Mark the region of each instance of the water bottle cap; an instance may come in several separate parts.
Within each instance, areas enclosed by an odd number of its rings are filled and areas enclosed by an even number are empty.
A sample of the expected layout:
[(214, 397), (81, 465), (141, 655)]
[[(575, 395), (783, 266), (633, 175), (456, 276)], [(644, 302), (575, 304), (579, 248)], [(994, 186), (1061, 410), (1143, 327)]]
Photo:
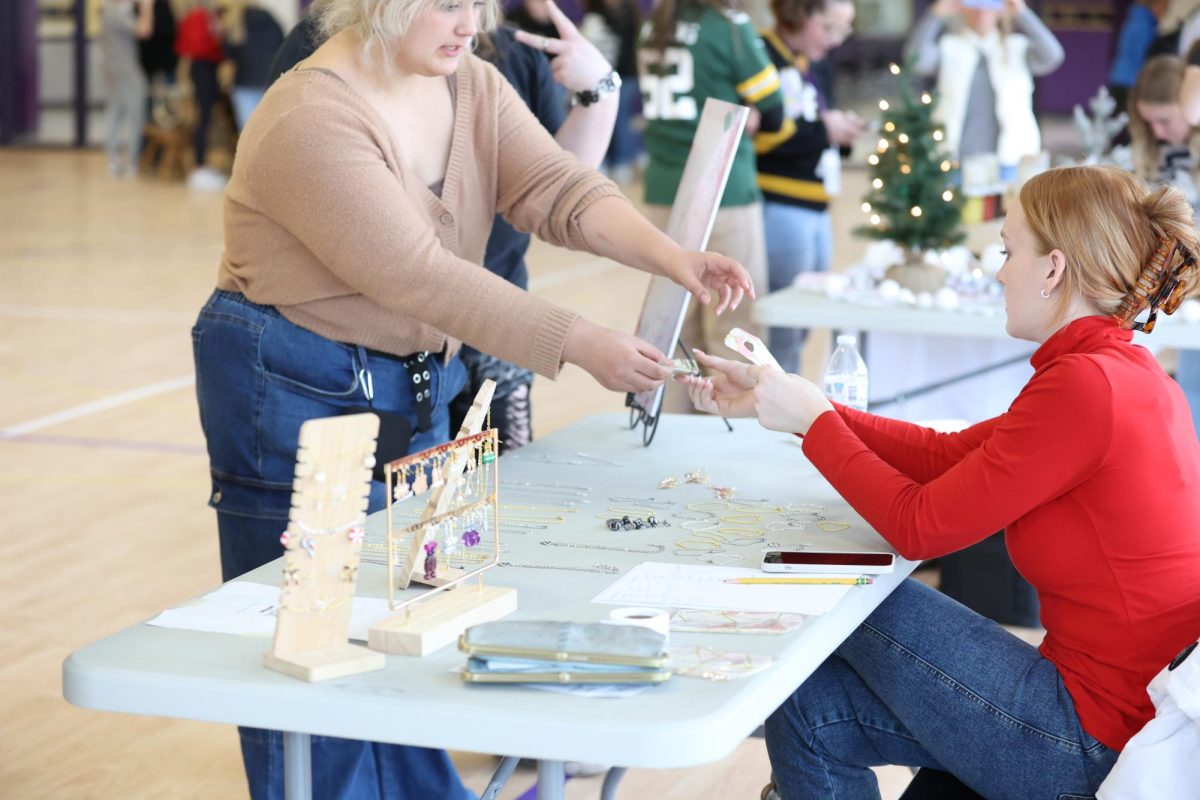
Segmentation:
[(844, 345), (855, 346), (857, 340), (855, 335), (847, 334), (841, 334), (836, 337), (836, 343), (839, 345)]

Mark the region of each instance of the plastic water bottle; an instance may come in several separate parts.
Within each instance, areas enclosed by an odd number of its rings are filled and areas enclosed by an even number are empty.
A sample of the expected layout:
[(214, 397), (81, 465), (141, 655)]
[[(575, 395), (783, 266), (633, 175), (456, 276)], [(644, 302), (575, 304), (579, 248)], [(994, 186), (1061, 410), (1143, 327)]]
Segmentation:
[(836, 337), (837, 346), (830, 359), (824, 374), (824, 392), (831, 400), (864, 412), (867, 408), (868, 392), (868, 372), (865, 363), (856, 348), (856, 336), (843, 334)]

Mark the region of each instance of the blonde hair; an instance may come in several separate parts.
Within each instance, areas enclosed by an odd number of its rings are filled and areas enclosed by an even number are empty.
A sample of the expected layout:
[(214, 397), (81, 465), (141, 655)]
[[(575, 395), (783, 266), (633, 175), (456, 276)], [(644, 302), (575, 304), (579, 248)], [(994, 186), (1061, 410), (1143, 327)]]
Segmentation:
[(225, 0), (220, 4), (224, 11), (221, 20), (221, 26), (226, 42), (232, 45), (239, 46), (245, 43), (246, 32), (245, 27), (245, 14), (248, 0)]
[(1200, 0), (1167, 0), (1165, 9), (1159, 14), (1158, 31), (1160, 35), (1170, 34), (1180, 29), (1190, 16), (1200, 9)]
[[(312, 13), (318, 14), (319, 25), (326, 38), (349, 29), (361, 44), (363, 54), (368, 62), (381, 64), (386, 68), (390, 63), (391, 43), (404, 35), (418, 17), (447, 2), (473, 2), (473, 0), (319, 0)], [(484, 6), (480, 15), (479, 30), (484, 33), (495, 28), (498, 16), (498, 0), (484, 0)]]
[[(1055, 313), (1055, 321), (1063, 317), (1075, 291), (1105, 315), (1115, 314), (1134, 289), (1162, 239), (1176, 239), (1189, 253), (1200, 254), (1200, 238), (1193, 220), (1193, 211), (1182, 192), (1170, 186), (1151, 190), (1137, 177), (1116, 167), (1092, 165), (1051, 169), (1027, 181), (1018, 198), (1041, 255), (1058, 248), (1067, 260)], [(1195, 291), (1197, 283), (1194, 270), (1181, 277), (1186, 295)]]
[[(1177, 56), (1164, 54), (1152, 57), (1144, 63), (1129, 94), (1127, 102), (1128, 125), (1135, 171), (1138, 176), (1147, 181), (1159, 180), (1160, 153), (1161, 147), (1148, 124), (1139, 113), (1137, 107), (1139, 103), (1158, 105), (1178, 106), (1180, 90), (1186, 64)], [(1191, 173), (1194, 180), (1200, 181), (1200, 129), (1193, 127), (1187, 141), (1192, 163)]]

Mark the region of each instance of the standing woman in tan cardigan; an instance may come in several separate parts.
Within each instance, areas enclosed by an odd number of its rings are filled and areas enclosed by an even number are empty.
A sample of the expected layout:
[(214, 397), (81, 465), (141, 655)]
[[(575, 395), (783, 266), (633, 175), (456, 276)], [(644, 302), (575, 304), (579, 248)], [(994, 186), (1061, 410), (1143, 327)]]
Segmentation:
[[(565, 363), (575, 363), (611, 391), (647, 391), (671, 375), (665, 354), (633, 336), (604, 328), (518, 289), (480, 266), (495, 213), (554, 244), (580, 249), (674, 280), (720, 312), (754, 291), (743, 267), (721, 255), (684, 251), (641, 217), (610, 181), (561, 150), (495, 68), (471, 55), (474, 35), (495, 23), (495, 0), (468, 5), (458, 0), (328, 0), (319, 10), (329, 40), (271, 87), (242, 133), (225, 202), (225, 246), (215, 290), (193, 329), (198, 399), (212, 470), (210, 504), (218, 513), (223, 576), (228, 580), (280, 556), (279, 534), (286, 527), (299, 425), (365, 404), (412, 427), (410, 451), (448, 440), (447, 406), (466, 378), (456, 354), (461, 341), (551, 378)], [(465, 792), (442, 752), (314, 737), (316, 797), (465, 797)], [(243, 729), (243, 753), (253, 797), (277, 796), (282, 755), (278, 734)], [(603, 80), (578, 100), (587, 103), (616, 88)], [(372, 488), (372, 511), (384, 503), (382, 483)]]

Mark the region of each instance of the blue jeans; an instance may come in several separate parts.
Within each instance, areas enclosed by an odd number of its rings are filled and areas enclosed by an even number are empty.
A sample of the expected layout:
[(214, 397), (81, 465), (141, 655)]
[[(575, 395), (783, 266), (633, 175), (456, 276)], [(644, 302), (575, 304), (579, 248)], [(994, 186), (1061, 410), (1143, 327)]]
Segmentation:
[(619, 90), (618, 111), (605, 161), (609, 168), (632, 164), (642, 153), (644, 149), (641, 134), (631, 125), (640, 105), (641, 95), (637, 75), (622, 76), (622, 84)]
[[(252, 303), (239, 293), (218, 290), (207, 300), (192, 331), (200, 416), (209, 452), (212, 487), (209, 503), (217, 512), (223, 580), (229, 580), (283, 555), (279, 537), (287, 522), (300, 424), (309, 419), (340, 415), (349, 407), (367, 405), (358, 377), (361, 366), (357, 348), (327, 339), (290, 323), (275, 308)], [(470, 798), (445, 751), (316, 736), (312, 737), (314, 797), (347, 800), (381, 800), (385, 798)], [(253, 799), (283, 798), (283, 741), (279, 732), (240, 728), (243, 759)], [(411, 451), (448, 441), (448, 403), (465, 382), (465, 371), (456, 357), (448, 365), (436, 358), (428, 360), (435, 411), (431, 429), (413, 436)], [(366, 366), (372, 374), (376, 409), (406, 414), (415, 428), (417, 422), (408, 373), (399, 360), (369, 355)], [(369, 510), (383, 508), (386, 487), (373, 481)]]
[[(789, 287), (802, 272), (828, 271), (831, 265), (833, 240), (831, 219), (828, 210), (822, 211), (776, 202), (765, 202), (763, 206), (768, 266), (769, 291), (773, 292)], [(799, 373), (800, 352), (807, 335), (807, 329), (787, 328), (770, 328), (769, 333), (768, 348), (786, 372)]]
[(261, 101), (265, 93), (265, 87), (239, 86), (235, 85), (232, 90), (230, 96), (234, 112), (236, 126), (240, 132), (245, 126), (252, 113)]
[(881, 797), (871, 766), (889, 764), (934, 768), (951, 773), (978, 793), (994, 800), (1063, 800), (1092, 797), (1119, 755), (1082, 730), (1072, 701), (1054, 665), (1032, 647), (985, 618), (917, 581), (907, 579), (766, 722), (767, 746), (777, 789), (783, 800), (810, 798), (841, 800)]

